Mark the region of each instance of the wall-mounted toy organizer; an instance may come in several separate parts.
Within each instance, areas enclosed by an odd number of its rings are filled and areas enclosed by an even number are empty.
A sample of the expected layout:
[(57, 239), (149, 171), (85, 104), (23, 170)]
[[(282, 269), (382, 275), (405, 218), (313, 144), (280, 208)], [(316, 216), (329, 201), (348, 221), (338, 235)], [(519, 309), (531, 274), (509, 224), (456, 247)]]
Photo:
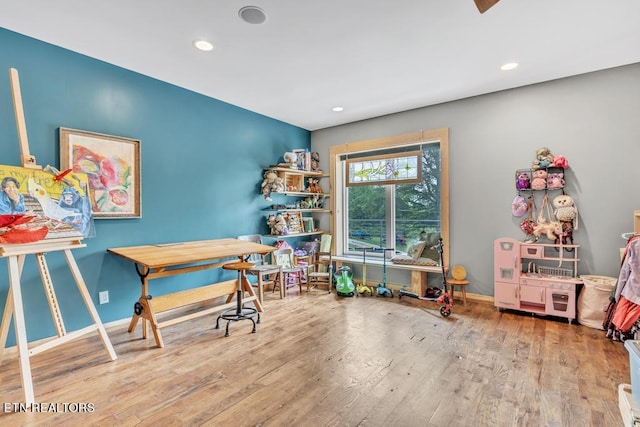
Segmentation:
[(535, 159), (531, 168), (515, 170), (514, 182), (517, 193), (512, 203), (512, 212), (515, 217), (522, 218), (520, 225), (521, 230), (525, 233), (527, 242), (547, 241), (554, 243), (568, 245), (573, 244), (573, 233), (578, 227), (578, 211), (573, 199), (566, 191), (568, 162), (564, 156), (553, 156), (547, 147), (537, 150)]

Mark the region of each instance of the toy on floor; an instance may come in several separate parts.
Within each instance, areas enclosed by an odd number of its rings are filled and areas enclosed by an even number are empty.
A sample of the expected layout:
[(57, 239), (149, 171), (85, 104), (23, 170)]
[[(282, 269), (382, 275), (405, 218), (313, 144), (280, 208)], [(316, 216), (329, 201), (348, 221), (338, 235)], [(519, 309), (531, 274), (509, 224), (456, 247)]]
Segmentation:
[[(415, 293), (401, 289), (399, 292), (399, 298), (406, 296), (417, 299), (422, 300), (434, 301), (441, 305), (439, 312), (444, 317), (450, 316), (451, 312), (451, 308), (453, 304), (453, 300), (450, 296), (448, 285), (446, 279), (446, 273), (444, 265), (443, 252), (443, 240), (441, 237), (438, 244), (434, 248), (440, 253), (440, 264), (442, 267), (442, 285), (445, 292), (441, 292), (436, 298), (436, 289), (441, 290), (437, 288), (429, 288), (426, 291), (427, 295), (421, 296)], [(432, 297), (428, 296), (429, 289), (431, 289)]]
[(340, 274), (335, 274), (337, 295), (344, 297), (351, 297), (355, 295), (354, 291), (355, 287), (352, 278), (352, 274), (350, 268), (347, 266), (342, 266), (338, 272)]
[(384, 297), (388, 296), (392, 298), (393, 298), (393, 294), (392, 290), (388, 289), (385, 284), (379, 284), (376, 288), (377, 295), (378, 297), (382, 296)]
[(368, 295), (373, 295), (373, 288), (367, 285), (366, 272), (366, 251), (374, 249), (375, 248), (370, 248), (364, 247), (366, 248), (362, 248), (363, 252), (363, 256), (362, 279), (362, 283), (357, 286), (357, 290), (358, 294), (362, 295), (370, 294)]
[(361, 283), (360, 283), (356, 285), (356, 290), (358, 294), (363, 295), (372, 295), (372, 291), (371, 288)]
[(382, 283), (378, 285), (376, 289), (377, 291), (377, 296), (389, 296), (393, 299), (393, 292), (386, 287), (387, 276), (386, 267), (386, 252), (391, 251), (395, 252), (395, 248), (382, 248), (383, 254), (383, 279)]

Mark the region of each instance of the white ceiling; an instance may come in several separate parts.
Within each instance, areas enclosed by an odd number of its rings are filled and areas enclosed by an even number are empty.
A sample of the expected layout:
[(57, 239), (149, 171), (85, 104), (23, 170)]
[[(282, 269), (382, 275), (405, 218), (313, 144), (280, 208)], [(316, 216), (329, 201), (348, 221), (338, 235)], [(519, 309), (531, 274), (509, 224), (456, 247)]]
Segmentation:
[[(640, 62), (640, 0), (503, 0), (482, 15), (471, 0), (127, 0), (0, 0), (0, 26), (5, 28), (111, 63), (309, 130), (313, 130), (420, 107), (617, 66)], [(249, 5), (258, 6), (268, 14), (266, 22), (259, 25), (248, 24), (238, 17), (239, 8)], [(194, 49), (191, 42), (198, 38), (210, 39), (217, 47), (207, 54)], [(512, 72), (499, 71), (500, 64), (517, 60), (521, 66)], [(341, 114), (330, 111), (336, 104), (346, 108)]]

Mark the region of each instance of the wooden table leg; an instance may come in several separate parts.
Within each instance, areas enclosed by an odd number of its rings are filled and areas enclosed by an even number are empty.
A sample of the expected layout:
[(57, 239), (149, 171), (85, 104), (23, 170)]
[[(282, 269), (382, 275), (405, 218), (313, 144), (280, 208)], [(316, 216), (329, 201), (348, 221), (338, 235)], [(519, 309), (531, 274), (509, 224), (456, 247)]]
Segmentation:
[(137, 324), (138, 320), (142, 319), (143, 339), (147, 338), (146, 331), (147, 333), (147, 322), (150, 323), (152, 332), (157, 346), (161, 348), (165, 346), (158, 326), (158, 322), (155, 314), (149, 302), (149, 299), (145, 296), (141, 296), (135, 305), (134, 312), (127, 332), (132, 332)]
[(128, 332), (132, 332), (135, 328), (139, 320), (141, 320), (142, 338), (146, 339), (148, 335), (148, 322), (151, 326), (152, 331), (157, 346), (161, 348), (165, 346), (158, 326), (158, 322), (154, 312), (149, 302), (151, 296), (149, 295), (148, 278), (151, 271), (147, 266), (143, 266), (141, 271), (139, 264), (135, 264), (136, 271), (140, 277), (141, 283), (141, 295), (139, 299), (134, 305), (134, 314), (133, 314), (128, 328)]

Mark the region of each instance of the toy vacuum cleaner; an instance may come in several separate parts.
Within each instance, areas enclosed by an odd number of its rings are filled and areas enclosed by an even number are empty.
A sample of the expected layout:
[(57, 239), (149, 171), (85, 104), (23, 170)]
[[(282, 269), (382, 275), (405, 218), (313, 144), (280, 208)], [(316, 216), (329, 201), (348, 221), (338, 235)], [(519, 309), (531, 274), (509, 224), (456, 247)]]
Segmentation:
[(352, 274), (350, 268), (347, 266), (342, 266), (339, 270), (334, 276), (336, 280), (336, 290), (338, 296), (347, 297), (351, 297), (355, 295), (355, 286), (352, 279)]
[(407, 291), (402, 288), (399, 292), (399, 298), (406, 296), (421, 300), (434, 301), (441, 305), (439, 312), (444, 317), (448, 317), (451, 313), (451, 307), (453, 303), (448, 290), (448, 285), (446, 281), (446, 274), (443, 257), (443, 240), (441, 237), (438, 244), (434, 248), (440, 253), (440, 263), (442, 267), (442, 283), (444, 291), (438, 293), (439, 289), (427, 288), (425, 296), (421, 296), (415, 293)]

